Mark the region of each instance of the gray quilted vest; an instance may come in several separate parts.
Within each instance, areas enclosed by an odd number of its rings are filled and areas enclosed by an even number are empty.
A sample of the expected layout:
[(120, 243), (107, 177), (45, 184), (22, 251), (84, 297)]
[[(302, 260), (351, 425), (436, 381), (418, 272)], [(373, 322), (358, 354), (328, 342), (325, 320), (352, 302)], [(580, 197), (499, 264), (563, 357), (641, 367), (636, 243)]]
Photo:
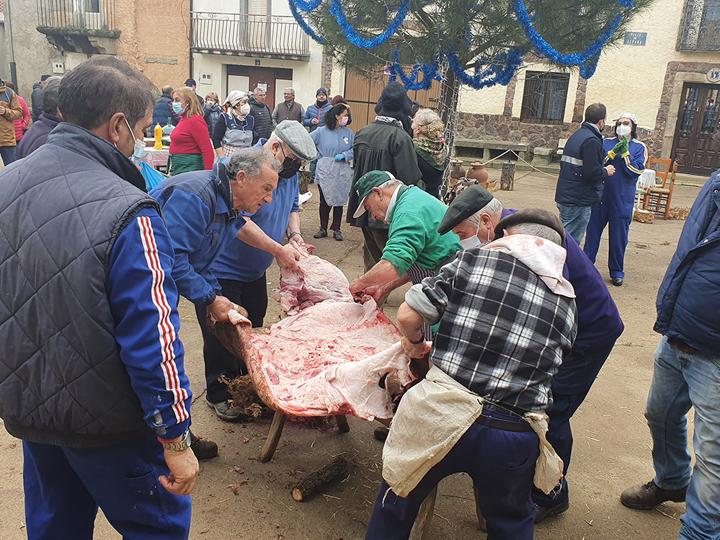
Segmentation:
[(47, 143), (29, 156), (8, 166), (0, 175), (0, 373), (0, 416), (11, 434), (27, 441), (73, 447), (103, 446), (129, 440), (148, 434), (139, 402), (131, 387), (114, 338), (114, 324), (105, 288), (110, 251), (119, 233), (140, 208), (158, 206), (139, 188), (144, 185), (136, 169), (108, 143), (78, 126), (62, 123), (50, 135)]

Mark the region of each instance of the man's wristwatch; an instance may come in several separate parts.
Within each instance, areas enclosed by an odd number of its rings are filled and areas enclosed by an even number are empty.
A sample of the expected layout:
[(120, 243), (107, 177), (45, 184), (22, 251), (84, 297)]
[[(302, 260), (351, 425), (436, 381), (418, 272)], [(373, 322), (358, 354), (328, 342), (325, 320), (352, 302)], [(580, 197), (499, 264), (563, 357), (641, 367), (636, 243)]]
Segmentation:
[(178, 452), (183, 452), (191, 447), (191, 441), (190, 432), (189, 430), (182, 434), (179, 440), (169, 440), (158, 438), (158, 440), (163, 447), (163, 449), (167, 451)]
[(411, 340), (413, 339), (407, 338), (410, 343), (414, 345), (418, 345), (424, 342), (425, 341), (425, 337), (423, 333), (421, 332), (419, 339), (416, 341)]
[(291, 239), (295, 236), (299, 236), (302, 237), (301, 233), (296, 231), (292, 231), (294, 232), (289, 233), (287, 237), (288, 241), (293, 240)]

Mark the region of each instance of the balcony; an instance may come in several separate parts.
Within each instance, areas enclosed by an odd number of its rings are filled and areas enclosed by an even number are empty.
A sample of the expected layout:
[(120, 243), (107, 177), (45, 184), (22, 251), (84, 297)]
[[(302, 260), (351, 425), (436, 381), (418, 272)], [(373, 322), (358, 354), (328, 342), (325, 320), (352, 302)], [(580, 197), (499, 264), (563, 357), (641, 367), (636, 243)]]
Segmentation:
[(86, 54), (115, 53), (115, 43), (121, 32), (115, 27), (115, 0), (37, 0), (38, 25), (37, 30), (45, 35), (50, 43), (65, 51), (72, 52), (81, 52)]
[(678, 39), (677, 50), (695, 52), (720, 51), (720, 0), (687, 0), (685, 6)]
[(292, 17), (201, 12), (192, 12), (192, 31), (191, 48), (192, 52), (301, 60), (310, 60), (309, 37), (305, 34)]

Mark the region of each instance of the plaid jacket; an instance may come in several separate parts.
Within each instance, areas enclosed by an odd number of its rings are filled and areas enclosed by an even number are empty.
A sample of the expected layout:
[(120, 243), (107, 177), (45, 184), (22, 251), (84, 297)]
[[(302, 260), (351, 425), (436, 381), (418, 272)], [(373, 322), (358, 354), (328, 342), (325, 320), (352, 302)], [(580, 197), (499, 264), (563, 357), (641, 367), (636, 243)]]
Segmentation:
[(564, 353), (569, 353), (576, 335), (576, 311), (574, 299), (554, 294), (526, 265), (508, 254), (476, 248), (462, 252), (453, 262), (443, 267), (437, 276), (427, 278), (407, 292), (406, 302), (432, 324), (441, 320), (431, 356), (432, 363), (472, 391), (488, 400), (519, 412), (546, 411), (552, 403), (550, 389), (553, 377), (560, 366)]

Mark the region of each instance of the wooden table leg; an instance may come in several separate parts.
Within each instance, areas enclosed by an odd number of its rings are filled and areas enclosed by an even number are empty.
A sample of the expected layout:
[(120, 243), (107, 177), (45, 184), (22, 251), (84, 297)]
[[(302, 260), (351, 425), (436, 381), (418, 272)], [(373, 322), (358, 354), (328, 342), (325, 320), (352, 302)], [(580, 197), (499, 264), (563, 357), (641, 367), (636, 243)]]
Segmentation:
[(260, 454), (259, 459), (263, 464), (271, 460), (277, 448), (282, 431), (287, 417), (282, 413), (278, 411), (275, 411), (268, 435)]
[(338, 430), (339, 433), (343, 434), (349, 432), (350, 428), (347, 419), (345, 415), (336, 415), (335, 418)]
[(434, 513), (434, 509), (436, 500), (438, 487), (436, 486), (428, 495), (421, 505), (417, 516), (409, 537), (409, 540), (421, 540), (427, 536), (429, 527)]

